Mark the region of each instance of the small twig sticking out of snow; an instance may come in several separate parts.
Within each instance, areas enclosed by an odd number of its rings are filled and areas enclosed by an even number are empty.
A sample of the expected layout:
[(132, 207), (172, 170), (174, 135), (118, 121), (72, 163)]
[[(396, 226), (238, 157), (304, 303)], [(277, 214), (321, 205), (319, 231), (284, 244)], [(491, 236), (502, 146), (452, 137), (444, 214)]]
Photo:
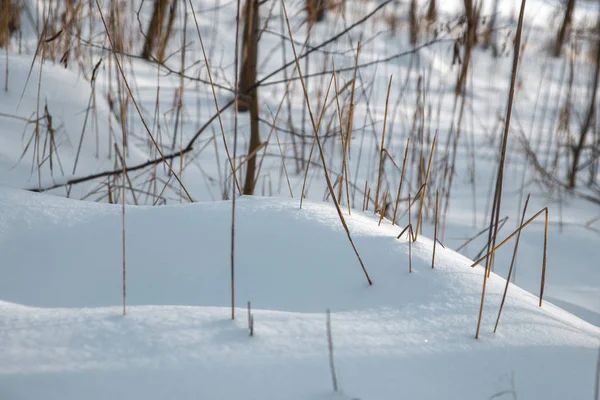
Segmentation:
[(428, 184), (433, 156), (436, 148), (437, 138), (437, 133), (436, 131), (432, 144), (426, 172), (425, 181), (422, 187), (423, 190), (421, 194), (421, 198), (416, 229), (415, 234), (415, 241), (418, 237), (419, 231), (422, 231), (422, 226), (423, 210), (426, 193), (427, 186)]
[(248, 314), (248, 319), (249, 335), (252, 336), (254, 335), (254, 319), (253, 315), (251, 311), (251, 304), (249, 300), (247, 304)]
[(408, 201), (409, 207), (408, 211), (409, 223), (408, 228), (409, 226), (409, 273), (412, 273), (412, 241), (414, 240), (412, 224), (411, 217), (411, 195), (409, 192)]
[(338, 386), (337, 379), (334, 362), (333, 347), (332, 331), (331, 324), (331, 313), (329, 308), (326, 311), (327, 320), (326, 324), (327, 328), (328, 346), (329, 354), (329, 361), (332, 380), (334, 392), (338, 392)]
[(600, 346), (599, 348), (598, 355), (598, 359), (596, 369), (595, 391), (595, 395), (594, 399), (596, 400), (600, 400)]
[(384, 196), (382, 209), (381, 207), (380, 212), (380, 218), (378, 224), (378, 226), (380, 226), (382, 221), (385, 216), (386, 211), (387, 207), (387, 201), (389, 193), (387, 190)]
[[(501, 209), (502, 189), (503, 185), (504, 169), (511, 116), (512, 112), (516, 77), (518, 68), (521, 43), (521, 38), (526, 0), (522, 0), (515, 40), (514, 49), (514, 53), (510, 87), (506, 112), (506, 116), (498, 169), (494, 198), (491, 215), (488, 243), (493, 253), (497, 237), (499, 220), (499, 214)], [(493, 254), (486, 260), (485, 272), (483, 281), (481, 299), (475, 338), (478, 339), (480, 330), (484, 304), (487, 280), (490, 276), (493, 265)], [(540, 296), (540, 307), (541, 305), (541, 294)]]
[[(123, 176), (121, 180), (122, 182), (122, 243), (122, 261), (123, 265), (122, 270), (122, 283), (123, 305), (123, 316), (127, 315), (126, 314), (126, 194), (125, 179)], [(122, 158), (121, 161), (125, 176), (127, 174), (126, 169), (126, 164)], [(115, 143), (115, 148), (117, 151), (117, 146)]]
[[(470, 238), (466, 241), (459, 247), (454, 251), (459, 252), (469, 244), (483, 234), (487, 232), (489, 232), (490, 227), (488, 226), (480, 231), (475, 235)], [(508, 216), (504, 216), (499, 222), (498, 232), (499, 231), (500, 231), (508, 219)], [(475, 258), (480, 258), (483, 253), (485, 250), (485, 246), (477, 255)]]
[[(521, 231), (519, 231), (517, 235), (516, 241), (513, 253), (512, 259), (507, 278), (505, 288), (498, 315), (496, 323), (494, 329), (494, 333), (496, 333), (500, 318), (503, 307), (505, 303), (507, 292), (513, 271), (515, 263), (520, 239)], [(530, 194), (528, 194), (524, 207), (521, 220), (521, 226), (523, 225), (529, 200), (530, 198)]]
[[(312, 157), (315, 147), (317, 143), (317, 137), (316, 134), (313, 140), (306, 165), (305, 172), (302, 189), (300, 203), (300, 207), (301, 209), (303, 204), (303, 200), (306, 196), (305, 193), (309, 170), (311, 163)], [(324, 117), (327, 104), (327, 101), (333, 81), (333, 77), (332, 75), (325, 97), (319, 118), (316, 127), (317, 133), (321, 128), (321, 124)], [(295, 68), (293, 72), (296, 72)]]
[(410, 138), (407, 139), (407, 144), (405, 150), (404, 158), (403, 163), (400, 180), (397, 194), (394, 212), (392, 223), (392, 226), (396, 224), (397, 213), (400, 199), (401, 195), (401, 192), (404, 176), (409, 147), (410, 145)]
[(543, 213), (545, 213), (545, 230), (544, 234), (543, 257), (542, 264), (541, 285), (539, 299), (539, 306), (542, 307), (544, 288), (545, 290), (545, 279), (547, 259), (548, 226), (548, 208), (544, 207), (512, 233), (503, 241), (495, 247), (483, 257), (479, 259), (471, 265), (472, 268), (479, 264), (487, 258), (492, 256), (499, 249), (511, 239)]
[(381, 186), (381, 179), (383, 172), (384, 161), (385, 139), (387, 120), (388, 112), (389, 98), (391, 90), (392, 80), (393, 75), (390, 75), (386, 99), (384, 118), (380, 151), (380, 156), (378, 173), (378, 177), (376, 189), (375, 200), (375, 207), (374, 211), (376, 212), (379, 205), (379, 198)]
[(409, 224), (409, 273), (412, 273), (412, 251), (413, 233), (413, 229), (412, 224)]
[(438, 195), (438, 190), (436, 190), (435, 210), (434, 233), (434, 239), (432, 257), (432, 269), (434, 269), (435, 261), (436, 250), (436, 246), (438, 241), (437, 237), (438, 229), (438, 212), (439, 208)]
[[(237, 0), (236, 17), (236, 30), (234, 70), (234, 88), (235, 92), (234, 97), (234, 141), (233, 146), (232, 173), (234, 177), (234, 181), (237, 182), (236, 162), (237, 152), (238, 131), (239, 91), (239, 39), (240, 17), (240, 0)], [(236, 184), (232, 185), (232, 209), (231, 238), (230, 270), (231, 286), (231, 320), (235, 319), (235, 238), (236, 202)], [(186, 16), (185, 20), (188, 21)]]

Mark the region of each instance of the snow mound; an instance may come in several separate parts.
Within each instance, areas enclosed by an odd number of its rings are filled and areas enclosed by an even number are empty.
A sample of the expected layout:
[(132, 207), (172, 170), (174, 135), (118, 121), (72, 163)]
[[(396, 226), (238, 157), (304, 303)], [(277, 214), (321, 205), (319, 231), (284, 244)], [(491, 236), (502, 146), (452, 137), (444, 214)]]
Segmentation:
[[(379, 227), (374, 216), (354, 211), (346, 217), (357, 246), (374, 283), (369, 287), (332, 205), (309, 203), (299, 210), (299, 200), (240, 198), (236, 221), (236, 321), (229, 320), (231, 202), (221, 202), (159, 207), (127, 207), (127, 281), (128, 317), (121, 317), (121, 209), (116, 206), (88, 203), (7, 189), (0, 189), (0, 349), (0, 393), (19, 399), (191, 398), (332, 399), (324, 311), (331, 307), (336, 366), (342, 388), (348, 399), (439, 398), (482, 399), (506, 390), (514, 390), (520, 398), (591, 398), (600, 329), (546, 302), (539, 309), (537, 297), (511, 284), (497, 334), (492, 332), (505, 281), (494, 274), (489, 281), (480, 340), (474, 339), (484, 269), (470, 267), (471, 261), (438, 245), (435, 270), (431, 268), (432, 241), (422, 237), (413, 245), (413, 272), (408, 272), (408, 241), (395, 239), (401, 229), (385, 221)], [(245, 302), (253, 302), (256, 336), (248, 337)]]
[[(48, 62), (41, 63), (40, 58), (11, 52), (5, 54), (0, 65), (0, 75), (9, 77), (7, 88), (0, 91), (0, 184), (29, 189), (64, 183), (70, 179), (102, 171), (115, 169), (114, 142), (120, 143), (121, 127), (109, 109), (101, 87), (95, 92), (83, 76)], [(148, 157), (133, 143), (129, 143), (127, 162), (136, 163), (145, 161)], [(91, 183), (72, 188), (70, 195), (77, 198), (87, 194), (96, 183)], [(64, 195), (66, 190), (62, 189), (52, 193)]]

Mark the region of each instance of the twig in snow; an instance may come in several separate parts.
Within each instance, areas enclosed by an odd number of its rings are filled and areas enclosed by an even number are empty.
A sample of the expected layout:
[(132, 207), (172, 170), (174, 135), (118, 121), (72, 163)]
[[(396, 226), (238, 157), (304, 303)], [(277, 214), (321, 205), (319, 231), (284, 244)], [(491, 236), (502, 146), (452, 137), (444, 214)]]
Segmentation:
[(254, 335), (254, 319), (253, 315), (251, 311), (251, 304), (249, 300), (247, 304), (248, 314), (248, 319), (249, 335), (252, 336)]
[(333, 345), (330, 309), (327, 309), (326, 313), (327, 317), (327, 334), (328, 340), (329, 360), (330, 368), (334, 392), (338, 392), (338, 386), (337, 379), (334, 362)]
[[(488, 243), (490, 243), (492, 249), (495, 247), (499, 217), (501, 207), (502, 189), (504, 172), (504, 168), (512, 109), (519, 58), (521, 43), (521, 38), (526, 0), (522, 0), (514, 46), (514, 54), (510, 88), (506, 113), (506, 119), (501, 150), (501, 158), (499, 164), (494, 199), (492, 208), (489, 238)], [(490, 258), (486, 258), (486, 266), (484, 276), (478, 320), (475, 338), (478, 338), (480, 329), (484, 304), (487, 280), (491, 272), (493, 264), (493, 254), (490, 254)], [(540, 306), (541, 304), (541, 294), (540, 296)]]
[[(505, 303), (507, 293), (513, 270), (515, 263), (520, 239), (521, 231), (518, 232), (517, 237), (509, 270), (506, 282), (505, 288), (498, 315), (494, 329), (494, 333), (496, 333), (500, 318), (503, 307)], [(530, 194), (528, 194), (524, 207), (522, 216), (521, 221), (521, 225), (523, 225), (529, 200), (530, 198)]]

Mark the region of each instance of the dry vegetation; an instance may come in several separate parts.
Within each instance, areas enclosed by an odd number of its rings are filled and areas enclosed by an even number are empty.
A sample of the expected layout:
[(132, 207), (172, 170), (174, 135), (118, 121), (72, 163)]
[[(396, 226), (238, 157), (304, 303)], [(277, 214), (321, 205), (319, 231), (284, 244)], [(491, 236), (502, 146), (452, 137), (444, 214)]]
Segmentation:
[[(107, 102), (118, 125), (106, 143), (97, 143), (97, 150), (105, 147), (115, 169), (79, 176), (76, 165), (61, 174), (73, 177), (45, 187), (40, 180), (34, 191), (63, 190), (68, 196), (72, 187), (92, 181), (97, 187), (83, 197), (112, 203), (159, 204), (176, 201), (195, 201), (185, 185), (186, 167), (197, 166), (204, 179), (219, 187), (218, 199), (235, 199), (238, 194), (284, 195), (319, 198), (333, 202), (368, 282), (372, 283), (343, 218), (355, 209), (371, 210), (394, 224), (406, 215), (408, 243), (417, 240), (426, 218), (434, 221), (434, 244), (442, 245), (457, 168), (468, 168), (475, 200), (476, 158), (484, 151), (496, 160), (497, 177), (488, 197), (489, 220), (487, 245), (483, 252), (487, 271), (493, 270), (493, 253), (507, 241), (499, 241), (504, 168), (508, 151), (516, 149), (527, 161), (522, 169), (521, 198), (526, 195), (526, 179), (561, 199), (570, 194), (600, 204), (598, 173), (600, 158), (596, 95), (600, 74), (600, 16), (575, 26), (573, 20), (574, 0), (557, 10), (558, 31), (543, 53), (544, 72), (538, 78), (537, 93), (523, 93), (518, 72), (525, 53), (529, 51), (531, 31), (522, 32), (524, 0), (516, 28), (499, 18), (497, 0), (491, 0), (493, 13), (484, 15), (482, 1), (464, 0), (464, 8), (453, 15), (443, 15), (435, 1), (363, 1), (329, 0), (281, 1), (237, 0), (237, 26), (227, 27), (236, 43), (235, 66), (223, 64), (213, 41), (205, 46), (204, 31), (229, 22), (216, 20), (217, 11), (229, 3), (156, 0), (151, 2), (63, 0), (30, 1), (0, 0), (0, 47), (25, 52), (24, 19), (37, 33), (34, 63), (46, 60), (77, 70), (91, 82), (93, 90), (88, 104), (89, 124), (80, 134), (97, 135), (95, 128), (97, 102)], [(487, 135), (486, 151), (475, 147), (474, 120), (488, 119), (474, 108), (474, 52), (489, 48), (494, 58), (512, 55), (513, 63), (508, 97)], [(52, 116), (41, 102), (24, 155), (32, 156), (34, 169), (55, 168), (61, 157)], [(436, 46), (452, 58), (454, 86), (438, 91), (435, 87), (434, 59), (420, 56), (423, 51)], [(156, 71), (155, 108), (149, 111), (147, 99), (141, 106), (140, 85), (133, 70), (141, 58)], [(396, 38), (407, 45), (386, 58), (363, 58), (362, 50), (381, 34)], [(530, 127), (511, 123), (514, 96), (534, 96), (535, 106)], [(401, 61), (407, 65), (406, 76), (386, 76), (387, 94), (375, 94), (377, 70)], [(149, 161), (131, 165), (127, 162), (130, 142), (145, 149)], [(280, 42), (261, 60), (263, 41), (279, 36)], [(516, 255), (520, 230), (545, 211), (547, 231), (547, 208), (525, 221), (526, 202), (517, 235)], [(177, 77), (175, 90), (162, 90), (163, 77)], [(176, 93), (168, 110), (159, 107), (171, 92)], [(561, 111), (557, 119), (544, 114), (554, 106)], [(242, 142), (238, 120), (250, 134)], [(234, 291), (234, 248), (232, 239), (232, 296)], [(466, 152), (467, 165), (459, 165), (460, 152)], [(188, 116), (193, 112), (196, 126), (192, 133)], [(340, 28), (327, 27), (334, 20), (342, 21)], [(235, 237), (235, 202), (231, 236)], [(101, 72), (103, 85), (100, 90), (96, 82)], [(492, 72), (504, 77), (510, 71)], [(558, 88), (546, 83), (558, 80)], [(271, 98), (275, 88), (277, 103)]]

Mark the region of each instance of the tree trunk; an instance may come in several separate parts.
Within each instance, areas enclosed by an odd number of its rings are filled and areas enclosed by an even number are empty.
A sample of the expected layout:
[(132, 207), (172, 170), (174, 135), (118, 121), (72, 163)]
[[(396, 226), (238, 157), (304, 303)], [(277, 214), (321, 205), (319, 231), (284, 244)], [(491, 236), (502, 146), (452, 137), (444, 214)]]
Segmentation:
[(469, 68), (472, 50), (476, 42), (476, 37), (477, 21), (476, 10), (472, 0), (464, 0), (465, 12), (467, 20), (467, 30), (465, 36), (465, 49), (463, 61), (457, 83), (455, 92), (457, 96), (464, 93), (466, 86), (467, 77)]
[(257, 93), (257, 88), (251, 88), (256, 81), (257, 71), (257, 61), (259, 18), (259, 4), (258, 0), (247, 0), (246, 6), (245, 21), (243, 33), (242, 58), (239, 86), (239, 91), (243, 98), (238, 99), (238, 109), (241, 111), (245, 109), (250, 111), (250, 138), (245, 182), (243, 190), (243, 194), (250, 195), (254, 193), (256, 181), (256, 151), (260, 145), (259, 122), (259, 113)]
[(409, 15), (410, 25), (410, 44), (414, 46), (418, 43), (418, 36), (419, 28), (418, 24), (417, 7), (417, 0), (411, 0), (410, 7)]
[(568, 0), (567, 5), (564, 16), (564, 18), (559, 31), (557, 37), (554, 49), (554, 56), (558, 58), (561, 54), (562, 47), (564, 43), (565, 39), (569, 32), (572, 19), (572, 15), (574, 8), (575, 0)]
[(496, 57), (499, 55), (498, 48), (496, 41), (496, 23), (497, 19), (498, 7), (499, 0), (494, 0), (493, 6), (493, 10), (490, 19), (489, 25), (485, 35), (484, 42), (484, 46), (487, 48), (491, 46), (494, 57)]
[(308, 19), (310, 23), (320, 22), (325, 19), (325, 13), (327, 6), (327, 0), (307, 0), (306, 6), (308, 14)]
[[(176, 4), (177, 0), (172, 0), (170, 8), (169, 5), (169, 0), (155, 0), (153, 13), (149, 25), (144, 45), (141, 56), (149, 61), (152, 57), (155, 46), (159, 48), (159, 53), (156, 58), (159, 62), (163, 62), (165, 49), (171, 32), (173, 23), (175, 16)], [(167, 27), (165, 27), (165, 19), (167, 14), (167, 10), (170, 10), (171, 14), (169, 18)]]
[(576, 178), (578, 170), (582, 151), (585, 145), (587, 136), (591, 128), (595, 116), (596, 106), (596, 96), (600, 78), (600, 39), (596, 38), (597, 44), (597, 48), (595, 64), (595, 73), (589, 106), (580, 130), (579, 136), (579, 140), (576, 146), (573, 146), (573, 158), (571, 167), (569, 173), (569, 177), (568, 188), (573, 189), (576, 185)]
[(427, 14), (427, 18), (430, 23), (435, 23), (437, 19), (437, 13), (436, 0), (430, 0)]
[(20, 8), (18, 0), (0, 0), (0, 49), (8, 45), (10, 36), (20, 28)]

